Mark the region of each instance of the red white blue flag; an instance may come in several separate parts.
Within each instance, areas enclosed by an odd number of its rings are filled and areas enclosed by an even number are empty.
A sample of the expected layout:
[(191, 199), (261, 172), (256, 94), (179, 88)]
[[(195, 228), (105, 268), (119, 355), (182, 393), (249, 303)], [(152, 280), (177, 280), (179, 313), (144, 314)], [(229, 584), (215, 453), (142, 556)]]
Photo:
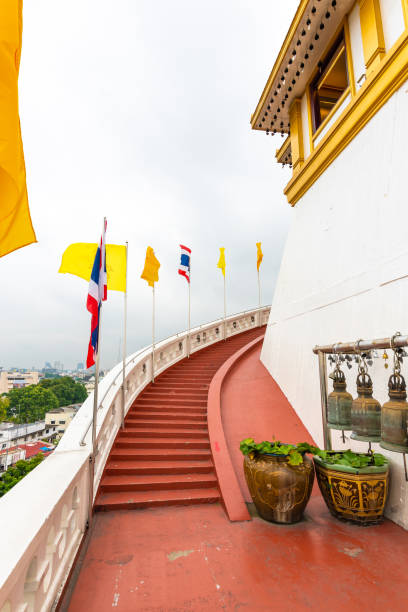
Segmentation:
[(91, 323), (91, 334), (89, 343), (86, 367), (88, 368), (94, 365), (98, 350), (100, 315), (101, 303), (107, 299), (107, 282), (106, 259), (106, 252), (105, 235), (107, 223), (104, 220), (104, 227), (100, 243), (97, 250), (93, 266), (89, 285), (87, 301), (87, 310), (92, 314)]
[(180, 245), (181, 251), (181, 258), (178, 273), (186, 278), (189, 284), (190, 282), (190, 267), (191, 253), (191, 249), (183, 245)]

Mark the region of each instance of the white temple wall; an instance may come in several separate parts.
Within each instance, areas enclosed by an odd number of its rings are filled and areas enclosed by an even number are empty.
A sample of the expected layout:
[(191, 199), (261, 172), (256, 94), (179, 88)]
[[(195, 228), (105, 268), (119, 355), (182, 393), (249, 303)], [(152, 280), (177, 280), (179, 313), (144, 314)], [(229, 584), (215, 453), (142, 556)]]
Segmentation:
[[(283, 257), (261, 358), (318, 444), (323, 445), (319, 382), (317, 358), (312, 351), (314, 345), (390, 336), (397, 330), (408, 335), (408, 174), (406, 156), (408, 137), (408, 88), (405, 82), (312, 186), (293, 209), (293, 219)], [(401, 454), (382, 451), (389, 457), (392, 464), (392, 490), (387, 509), (388, 516), (408, 529), (408, 485), (405, 481)], [(374, 386), (374, 396), (382, 403), (387, 400), (387, 381), (391, 372), (392, 354), (388, 351), (390, 367), (385, 371), (381, 354), (370, 370)], [(351, 370), (345, 369), (349, 391), (355, 396), (356, 364)], [(368, 445), (346, 439), (346, 447), (365, 450)], [(339, 435), (333, 433), (333, 448), (344, 448)], [(408, 357), (401, 370), (408, 380)], [(270, 438), (275, 432), (266, 432)]]
[(390, 49), (399, 36), (403, 33), (405, 26), (403, 15), (401, 0), (379, 0), (384, 34), (384, 39), (386, 52)]

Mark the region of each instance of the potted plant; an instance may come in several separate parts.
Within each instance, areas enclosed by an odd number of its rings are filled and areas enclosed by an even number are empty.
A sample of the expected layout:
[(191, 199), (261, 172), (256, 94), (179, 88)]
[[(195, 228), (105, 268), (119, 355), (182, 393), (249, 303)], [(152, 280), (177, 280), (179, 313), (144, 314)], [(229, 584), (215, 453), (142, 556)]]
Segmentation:
[(256, 444), (251, 437), (241, 442), (240, 449), (244, 455), (244, 471), (249, 490), (259, 515), (266, 520), (279, 523), (295, 523), (301, 519), (312, 490), (314, 475), (313, 463), (304, 453), (312, 448), (307, 444), (298, 445), (284, 444), (278, 441), (274, 442), (266, 441)]
[(312, 447), (314, 456), (314, 461), (319, 487), (329, 510), (335, 517), (364, 525), (376, 524), (382, 521), (389, 488), (389, 469), (388, 460), (380, 453), (355, 453), (350, 450), (342, 451), (325, 451)]

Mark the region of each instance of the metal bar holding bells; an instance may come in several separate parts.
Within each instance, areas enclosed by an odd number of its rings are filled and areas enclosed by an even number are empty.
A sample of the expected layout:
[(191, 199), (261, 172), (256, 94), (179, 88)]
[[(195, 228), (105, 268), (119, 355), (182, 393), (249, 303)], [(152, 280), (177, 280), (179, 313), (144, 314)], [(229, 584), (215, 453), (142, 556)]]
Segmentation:
[(354, 353), (357, 351), (367, 351), (373, 349), (390, 349), (394, 347), (398, 348), (408, 346), (408, 335), (395, 335), (394, 337), (371, 340), (359, 340), (355, 342), (339, 343), (335, 343), (331, 345), (317, 346), (312, 350), (316, 354), (322, 353), (326, 354), (339, 353)]
[(326, 450), (332, 450), (330, 431), (327, 425), (327, 403), (328, 399), (327, 388), (327, 367), (326, 358), (325, 354), (321, 351), (318, 352), (319, 366), (320, 387), (321, 395), (321, 399), (322, 421), (323, 426), (324, 448)]

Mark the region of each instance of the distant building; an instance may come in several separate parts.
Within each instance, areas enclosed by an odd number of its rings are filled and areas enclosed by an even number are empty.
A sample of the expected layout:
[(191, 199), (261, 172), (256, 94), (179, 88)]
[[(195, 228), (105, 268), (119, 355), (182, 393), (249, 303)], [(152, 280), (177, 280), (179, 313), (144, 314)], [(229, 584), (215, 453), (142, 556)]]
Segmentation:
[(50, 411), (45, 414), (45, 423), (48, 428), (56, 428), (56, 431), (59, 436), (63, 435), (74, 417), (79, 408), (82, 404), (76, 404), (68, 406), (54, 409), (55, 410)]
[(25, 372), (17, 371), (0, 371), (0, 395), (4, 393), (8, 393), (10, 390), (18, 388), (23, 388), (27, 386), (32, 385), (38, 384), (40, 375), (38, 371), (29, 371)]
[(7, 468), (21, 460), (27, 460), (35, 456), (41, 452), (46, 456), (52, 452), (55, 446), (46, 443), (42, 442), (34, 442), (11, 447), (6, 449), (0, 450), (0, 471), (5, 471)]
[(36, 441), (40, 439), (53, 439), (57, 434), (57, 426), (50, 425), (43, 421), (38, 421), (38, 422), (26, 424), (17, 424), (6, 422), (0, 424), (0, 451), (10, 447), (19, 445), (29, 441)]
[(84, 364), (83, 362), (79, 362), (78, 364), (77, 362), (77, 368), (75, 369), (79, 370), (77, 371), (84, 370)]

